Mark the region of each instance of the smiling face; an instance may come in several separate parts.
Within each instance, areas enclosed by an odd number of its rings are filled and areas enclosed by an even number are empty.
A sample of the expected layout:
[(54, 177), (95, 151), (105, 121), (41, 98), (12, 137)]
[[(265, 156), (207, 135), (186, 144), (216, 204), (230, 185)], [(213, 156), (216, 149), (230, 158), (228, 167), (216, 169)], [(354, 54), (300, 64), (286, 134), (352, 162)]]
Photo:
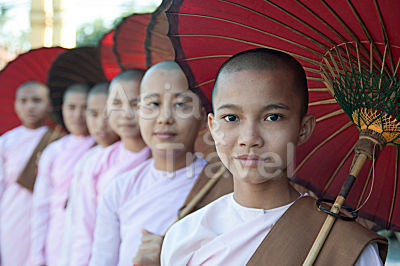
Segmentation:
[(193, 152), (195, 140), (198, 134), (204, 115), (200, 101), (197, 95), (188, 89), (188, 83), (184, 74), (181, 69), (164, 69), (160, 67), (148, 71), (142, 81), (141, 88), (140, 113), (140, 128), (144, 140), (151, 149), (154, 157), (159, 156), (168, 156), (171, 154), (177, 155), (179, 154), (184, 155), (188, 152)]
[(107, 94), (102, 93), (98, 93), (89, 96), (87, 101), (86, 118), (87, 125), (90, 135), (94, 137), (96, 141), (100, 146), (105, 147), (113, 143), (119, 139), (118, 135), (113, 131), (109, 125), (107, 116), (105, 112), (106, 108), (107, 98)]
[(301, 102), (300, 98), (293, 88), (293, 78), (289, 71), (277, 70), (243, 70), (231, 72), (223, 72), (219, 75), (216, 93), (213, 98), (214, 114), (210, 114), (208, 120), (212, 135), (215, 141), (218, 154), (224, 164), (228, 168), (235, 178), (243, 182), (254, 184), (263, 183), (274, 178), (285, 177), (287, 165), (293, 160), (288, 155), (288, 149), (306, 141), (313, 129), (313, 116), (307, 116), (301, 117)]
[(120, 136), (122, 140), (132, 138), (140, 138), (140, 134), (138, 122), (137, 107), (140, 92), (139, 85), (139, 81), (129, 80), (120, 80), (112, 82), (110, 89), (110, 93), (108, 98), (107, 107), (110, 125), (113, 130)]
[(79, 136), (85, 136), (89, 135), (86, 123), (86, 108), (87, 94), (79, 92), (70, 92), (65, 95), (64, 100), (62, 107), (62, 114), (65, 125), (67, 129), (72, 135)]

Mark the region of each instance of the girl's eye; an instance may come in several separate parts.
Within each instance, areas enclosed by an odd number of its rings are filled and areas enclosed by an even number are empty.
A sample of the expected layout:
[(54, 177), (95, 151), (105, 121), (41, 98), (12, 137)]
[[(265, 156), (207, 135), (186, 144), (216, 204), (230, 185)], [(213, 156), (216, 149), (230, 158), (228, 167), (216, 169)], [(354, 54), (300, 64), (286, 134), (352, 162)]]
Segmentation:
[(282, 115), (278, 114), (270, 114), (272, 115), (268, 115), (265, 119), (265, 120), (274, 122), (280, 120), (282, 117)]
[(180, 108), (181, 108), (185, 106), (185, 103), (177, 103), (176, 102), (175, 107)]
[(228, 122), (233, 122), (238, 121), (238, 117), (234, 115), (227, 115), (223, 117), (224, 120)]
[(150, 107), (158, 107), (159, 105), (159, 103), (155, 102), (151, 102), (147, 105)]

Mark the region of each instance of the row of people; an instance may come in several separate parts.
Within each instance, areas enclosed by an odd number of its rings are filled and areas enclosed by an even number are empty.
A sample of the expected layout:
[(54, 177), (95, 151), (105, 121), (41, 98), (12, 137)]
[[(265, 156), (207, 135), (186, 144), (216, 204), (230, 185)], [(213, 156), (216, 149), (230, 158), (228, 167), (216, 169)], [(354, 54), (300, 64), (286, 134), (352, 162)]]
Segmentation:
[[(296, 60), (286, 54), (266, 49), (257, 49), (241, 53), (226, 61), (218, 73), (213, 92), (213, 113), (207, 115), (198, 96), (188, 89), (188, 82), (181, 68), (173, 61), (162, 62), (152, 67), (144, 73), (138, 70), (128, 70), (116, 76), (107, 89), (107, 84), (100, 84), (90, 90), (82, 84), (71, 86), (65, 93), (62, 107), (64, 122), (70, 134), (50, 144), (41, 155), (33, 195), (17, 185), (18, 174), (46, 130), (43, 118), (32, 124), (19, 113), (23, 125), (1, 137), (2, 173), (1, 179), (2, 189), (0, 220), (1, 256), (3, 266), (14, 265), (132, 265), (132, 258), (136, 265), (243, 265), (264, 265), (273, 264), (296, 265), (304, 260), (318, 224), (311, 228), (312, 220), (294, 218), (300, 211), (310, 214), (304, 217), (317, 220), (324, 216), (312, 208), (314, 201), (294, 189), (288, 179), (287, 166), (295, 162), (286, 154), (288, 143), (295, 147), (305, 142), (311, 136), (315, 123), (314, 115), (307, 114), (308, 96), (304, 70)], [(338, 222), (331, 234), (335, 241), (345, 240), (350, 234), (355, 240), (322, 252), (318, 259), (320, 264), (343, 265), (381, 265), (384, 258), (385, 240), (355, 223)], [(219, 158), (233, 176), (233, 194), (231, 175), (227, 174), (197, 206), (213, 202), (173, 224), (182, 206), (189, 205), (215, 174), (213, 170), (218, 163), (209, 163), (195, 152), (195, 141), (202, 126), (207, 120)], [(22, 86), (17, 93), (17, 103), (39, 101), (48, 109), (48, 92), (44, 86), (35, 83), (34, 94), (24, 96), (30, 86)], [(310, 230), (299, 234), (304, 226), (309, 226)], [(26, 215), (22, 220), (15, 213)], [(32, 96), (41, 91), (42, 97)], [(347, 230), (347, 235), (341, 234), (340, 230)]]

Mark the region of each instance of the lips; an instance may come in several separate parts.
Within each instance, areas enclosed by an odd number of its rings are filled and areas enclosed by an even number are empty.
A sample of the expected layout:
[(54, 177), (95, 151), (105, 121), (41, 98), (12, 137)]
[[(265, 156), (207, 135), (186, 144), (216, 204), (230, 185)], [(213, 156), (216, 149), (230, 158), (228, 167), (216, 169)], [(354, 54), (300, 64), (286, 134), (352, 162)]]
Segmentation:
[(261, 156), (253, 155), (249, 155), (245, 154), (247, 155), (242, 155), (234, 157), (237, 161), (239, 161), (243, 166), (250, 167), (257, 167), (259, 164), (264, 162), (265, 160), (260, 157)]
[(176, 133), (169, 131), (158, 131), (160, 132), (155, 132), (154, 135), (161, 139), (166, 140), (166, 139), (170, 139), (176, 136)]

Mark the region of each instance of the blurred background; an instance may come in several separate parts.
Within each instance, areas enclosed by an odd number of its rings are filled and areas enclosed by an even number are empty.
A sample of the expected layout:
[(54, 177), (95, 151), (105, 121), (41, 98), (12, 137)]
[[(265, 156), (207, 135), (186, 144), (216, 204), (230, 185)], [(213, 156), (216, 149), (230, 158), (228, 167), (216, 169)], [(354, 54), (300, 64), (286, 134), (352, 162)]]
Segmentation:
[(108, 31), (120, 22), (122, 18), (133, 13), (153, 12), (161, 2), (161, 0), (115, 0), (111, 1), (107, 0), (0, 0), (0, 71), (10, 61), (12, 60), (19, 54), (35, 48), (59, 46), (67, 48), (71, 48), (85, 46), (96, 46), (100, 38)]

